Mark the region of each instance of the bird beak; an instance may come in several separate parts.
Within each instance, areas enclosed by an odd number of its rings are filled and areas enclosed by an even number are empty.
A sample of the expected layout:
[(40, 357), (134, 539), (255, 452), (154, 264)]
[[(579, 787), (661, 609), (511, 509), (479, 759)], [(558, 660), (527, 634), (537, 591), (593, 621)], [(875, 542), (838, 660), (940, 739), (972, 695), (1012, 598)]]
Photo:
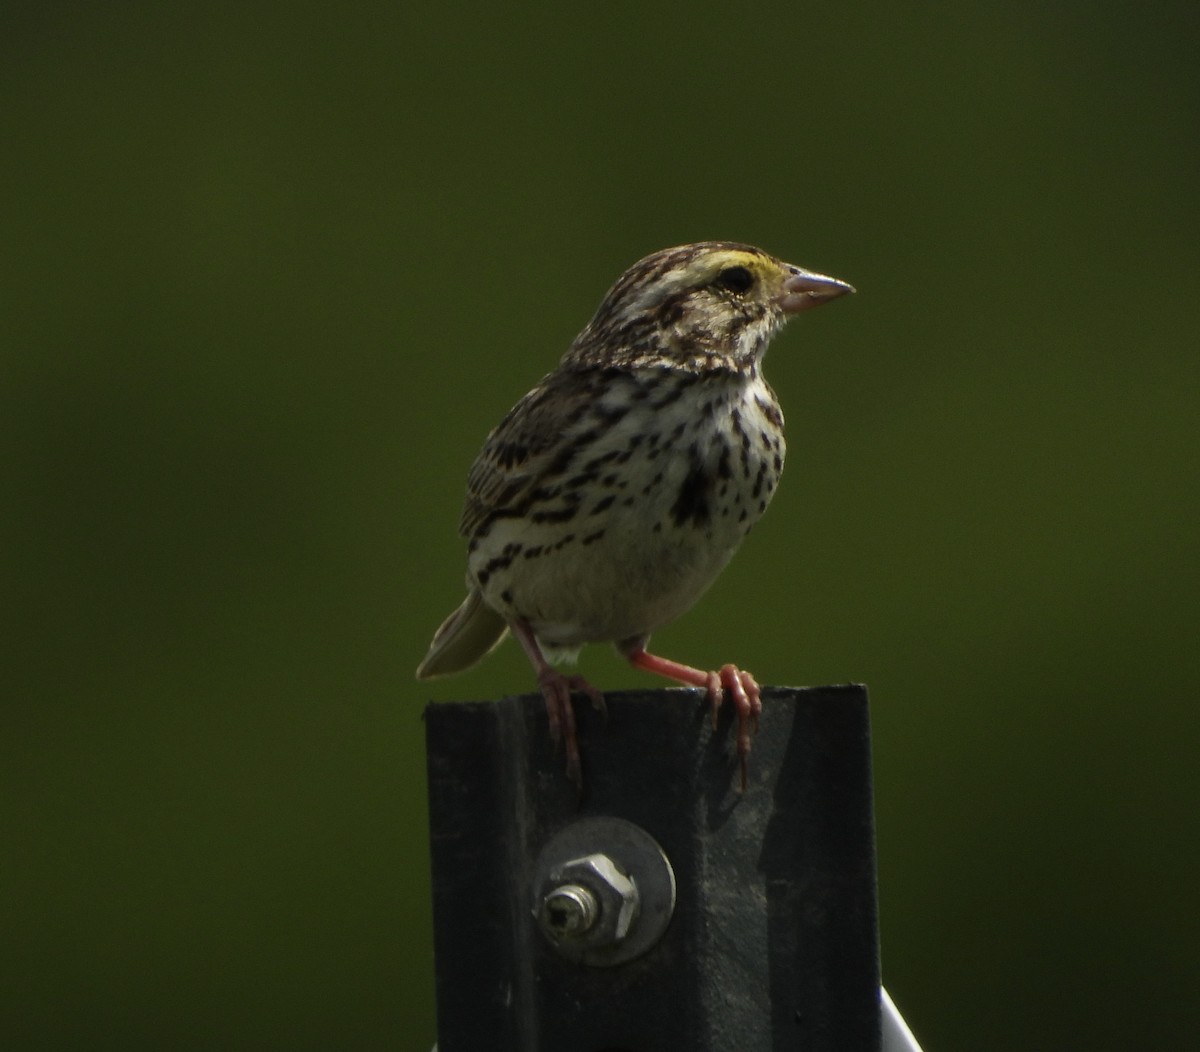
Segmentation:
[(816, 306), (856, 290), (853, 286), (832, 277), (805, 271), (796, 267), (789, 267), (790, 275), (783, 281), (781, 294), (778, 301), (784, 313), (793, 314)]

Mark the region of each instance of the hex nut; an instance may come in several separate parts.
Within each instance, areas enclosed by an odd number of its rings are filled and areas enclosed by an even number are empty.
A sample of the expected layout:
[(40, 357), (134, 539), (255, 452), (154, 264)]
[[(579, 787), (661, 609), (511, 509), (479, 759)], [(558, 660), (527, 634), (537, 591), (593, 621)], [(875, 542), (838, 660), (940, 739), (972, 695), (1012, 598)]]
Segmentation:
[[(591, 967), (617, 967), (644, 955), (662, 940), (672, 920), (676, 898), (676, 884), (671, 864), (659, 843), (638, 825), (613, 815), (577, 818), (556, 832), (540, 847), (530, 887), (532, 917), (550, 946), (564, 959)], [(550, 906), (560, 906), (564, 912), (549, 928), (543, 921), (543, 908), (549, 895), (569, 887), (588, 888), (598, 904), (597, 914), (607, 906), (603, 930), (598, 917), (587, 931), (566, 936), (560, 929), (571, 926), (582, 912), (578, 903), (554, 899)]]
[[(626, 937), (638, 914), (640, 901), (636, 883), (605, 854), (596, 853), (567, 861), (550, 872), (548, 881), (543, 885), (539, 921), (543, 930), (553, 941), (594, 948), (614, 945)], [(573, 923), (577, 913), (580, 919), (587, 912), (586, 899), (580, 903), (578, 892), (591, 897), (599, 909), (586, 925)], [(547, 916), (547, 903), (557, 904), (565, 910), (564, 924), (553, 923), (555, 918)]]

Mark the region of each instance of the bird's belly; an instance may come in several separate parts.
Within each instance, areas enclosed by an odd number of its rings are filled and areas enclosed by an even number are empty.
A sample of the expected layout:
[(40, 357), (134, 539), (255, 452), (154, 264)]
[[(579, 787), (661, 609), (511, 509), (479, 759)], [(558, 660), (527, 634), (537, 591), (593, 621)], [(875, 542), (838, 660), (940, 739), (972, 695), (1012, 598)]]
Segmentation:
[(614, 641), (647, 634), (679, 617), (698, 600), (734, 554), (736, 544), (714, 546), (697, 536), (626, 535), (615, 523), (602, 539), (586, 550), (586, 559), (550, 559), (544, 574), (519, 584), (528, 604), (528, 617), (538, 637), (553, 645), (572, 646), (587, 642)]
[(768, 389), (758, 388), (744, 396), (736, 391), (706, 413), (644, 419), (631, 412), (592, 455), (605, 465), (590, 475), (580, 472), (576, 490), (568, 482), (549, 487), (542, 503), (517, 515), (496, 518), (480, 536), (469, 558), (469, 578), (490, 604), (507, 618), (526, 620), (541, 641), (560, 648), (647, 635), (690, 609), (721, 571), (767, 506), (779, 477), (784, 453), (782, 434), (766, 414)]
[(688, 611), (717, 577), (761, 513), (757, 504), (748, 509), (727, 492), (728, 499), (715, 502), (701, 522), (684, 517), (678, 506), (686, 484), (686, 464), (678, 470), (668, 469), (656, 492), (630, 506), (620, 505), (570, 524), (570, 529), (518, 520), (498, 522), (487, 542), (472, 558), (473, 582), (482, 590), (486, 600), (507, 617), (518, 617), (528, 622), (539, 639), (553, 647), (576, 647), (584, 643), (620, 640), (649, 634)]

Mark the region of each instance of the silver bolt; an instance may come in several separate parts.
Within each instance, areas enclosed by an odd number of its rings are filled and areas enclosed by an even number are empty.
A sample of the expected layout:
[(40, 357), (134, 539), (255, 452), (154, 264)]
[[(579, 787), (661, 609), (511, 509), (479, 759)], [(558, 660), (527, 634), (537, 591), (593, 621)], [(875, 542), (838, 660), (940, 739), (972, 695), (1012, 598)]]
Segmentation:
[(605, 854), (596, 853), (567, 861), (552, 870), (542, 887), (537, 919), (544, 933), (564, 951), (613, 946), (627, 936), (638, 914), (640, 901), (636, 883)]
[(596, 921), (600, 908), (590, 889), (577, 884), (565, 884), (551, 890), (543, 899), (539, 919), (543, 928), (550, 937), (556, 940), (580, 935), (588, 931)]
[[(671, 921), (676, 893), (674, 874), (661, 846), (640, 827), (609, 815), (577, 819), (558, 831), (540, 850), (530, 889), (532, 917), (556, 953), (567, 960), (590, 966), (615, 966), (637, 958), (659, 942)], [(576, 899), (577, 889), (582, 889), (590, 898)]]

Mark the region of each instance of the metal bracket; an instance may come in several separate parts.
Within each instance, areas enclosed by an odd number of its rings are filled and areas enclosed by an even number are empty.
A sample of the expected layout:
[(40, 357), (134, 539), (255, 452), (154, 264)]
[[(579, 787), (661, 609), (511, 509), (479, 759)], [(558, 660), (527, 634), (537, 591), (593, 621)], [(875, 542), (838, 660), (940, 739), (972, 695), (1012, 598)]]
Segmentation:
[[(568, 780), (547, 733), (544, 704), (539, 696), (432, 706), (426, 709), (439, 1039), (441, 1052), (649, 1052), (672, 1047), (700, 1052), (879, 1052), (881, 1033), (868, 713), (865, 689), (849, 686), (798, 690), (767, 688), (745, 793), (740, 792), (731, 713), (724, 711), (714, 731), (703, 692), (684, 690), (609, 693), (607, 723), (585, 703), (576, 706), (585, 777), (582, 796)], [(641, 864), (612, 834), (631, 825), (655, 845), (675, 875), (676, 901), (671, 915), (664, 883), (652, 894)], [(595, 932), (601, 945), (587, 945), (586, 932)]]

